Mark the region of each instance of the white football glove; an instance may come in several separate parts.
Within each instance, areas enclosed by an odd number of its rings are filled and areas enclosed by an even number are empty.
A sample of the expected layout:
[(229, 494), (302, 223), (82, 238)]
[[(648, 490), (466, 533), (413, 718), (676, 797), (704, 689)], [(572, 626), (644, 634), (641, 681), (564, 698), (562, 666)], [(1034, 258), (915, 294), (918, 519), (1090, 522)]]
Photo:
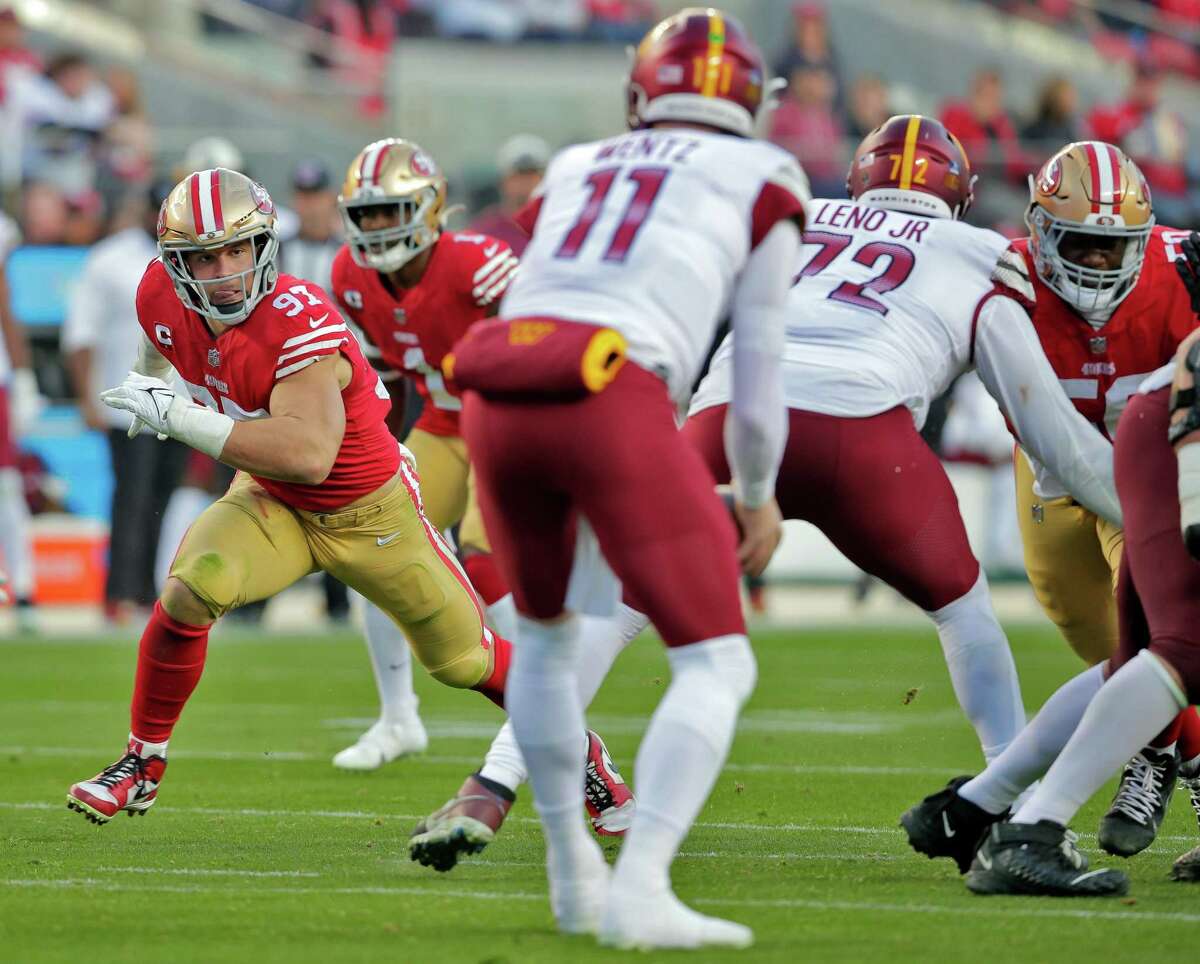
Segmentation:
[(144, 425), (161, 440), (170, 436), (218, 459), (235, 422), (226, 415), (204, 408), (177, 394), (175, 390), (162, 379), (130, 371), (122, 385), (100, 392), (100, 399), (109, 407), (128, 412), (134, 417), (128, 436), (133, 438)]
[(12, 412), (11, 418), (13, 431), (18, 435), (25, 434), (48, 405), (47, 399), (39, 392), (35, 375), (31, 369), (20, 368), (13, 371), (11, 386)]

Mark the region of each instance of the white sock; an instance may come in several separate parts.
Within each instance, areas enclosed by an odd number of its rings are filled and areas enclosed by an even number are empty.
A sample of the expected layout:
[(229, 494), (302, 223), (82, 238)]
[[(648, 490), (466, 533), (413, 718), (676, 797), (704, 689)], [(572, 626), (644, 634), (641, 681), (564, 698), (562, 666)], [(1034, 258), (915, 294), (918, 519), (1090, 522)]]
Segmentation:
[[(576, 683), (581, 705), (586, 707), (595, 695), (617, 656), (628, 641), (618, 632), (615, 620), (600, 617), (579, 615), (578, 620), (580, 651), (576, 674)], [(489, 748), (480, 771), (481, 776), (501, 784), (514, 793), (527, 777), (527, 771), (510, 720), (505, 722)], [(586, 756), (586, 737), (583, 751)]]
[(1044, 820), (1067, 825), (1085, 802), (1132, 756), (1168, 724), (1188, 702), (1164, 665), (1150, 651), (1144, 650), (1111, 676), (1091, 701), (1074, 733), (1031, 797), (1012, 818), (1014, 823), (1034, 823)]
[(507, 640), (512, 641), (515, 637), (517, 630), (517, 612), (512, 594), (509, 593), (485, 608), (485, 618), (488, 626), (497, 634)]
[(392, 725), (404, 724), (417, 716), (418, 700), (413, 688), (412, 657), (407, 640), (400, 629), (388, 615), (368, 601), (364, 608), (364, 636), (370, 656), (381, 704), (381, 720)]
[(164, 741), (160, 743), (153, 743), (142, 740), (130, 731), (129, 738), (130, 741), (140, 744), (138, 752), (141, 758), (146, 759), (156, 756), (166, 759), (167, 753), (168, 741)]
[(998, 814), (1009, 808), (1027, 788), (1044, 774), (1075, 731), (1089, 703), (1104, 683), (1104, 663), (1089, 668), (1067, 682), (1052, 695), (1030, 723), (1000, 755), (991, 761), (985, 770), (958, 790), (959, 795), (993, 814)]
[(997, 620), (992, 607), (986, 578), (981, 570), (978, 580), (965, 595), (938, 610), (927, 613), (936, 625), (954, 690), (962, 709), (977, 732), (985, 759), (989, 761), (999, 755), (1025, 726), (1025, 713), (1016, 669), (1008, 642)]
[(613, 892), (657, 893), (670, 887), (669, 868), (681, 844), (710, 793), (732, 743), (738, 713), (754, 687), (757, 669), (747, 637), (730, 635), (668, 650), (673, 678), (648, 727), (635, 762), (639, 806), (615, 867)]
[(585, 829), (582, 817), (584, 806), (581, 751), (585, 738), (584, 715), (576, 684), (577, 665), (580, 645), (577, 616), (572, 615), (552, 625), (518, 616), (518, 630), (506, 687), (506, 704), (514, 733), (526, 764), (547, 846), (547, 867), (552, 880), (571, 880), (594, 869), (595, 847)]
[(17, 599), (30, 599), (34, 590), (34, 567), (29, 532), (29, 515), (20, 474), (15, 468), (0, 469), (0, 560), (4, 565), (8, 576), (11, 595)]

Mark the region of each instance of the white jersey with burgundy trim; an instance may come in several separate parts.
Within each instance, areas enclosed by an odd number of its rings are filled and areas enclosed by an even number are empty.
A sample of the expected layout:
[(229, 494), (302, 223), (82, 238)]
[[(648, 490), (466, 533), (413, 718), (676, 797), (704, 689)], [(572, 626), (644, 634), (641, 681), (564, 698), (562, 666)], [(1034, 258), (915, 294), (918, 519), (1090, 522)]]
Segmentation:
[[(997, 233), (955, 221), (890, 211), (845, 200), (817, 199), (810, 203), (800, 258), (788, 303), (787, 342), (784, 362), (784, 388), (788, 407), (847, 417), (867, 417), (904, 404), (911, 412), (918, 428), (923, 425), (931, 401), (945, 391), (955, 376), (972, 366), (974, 316), (977, 305), (993, 288), (991, 273), (1008, 242)], [(720, 346), (691, 406), (694, 411), (728, 402), (731, 389), (731, 348), (727, 341)]]
[(517, 219), (533, 236), (500, 311), (503, 318), (542, 316), (600, 324), (618, 329), (627, 339), (630, 359), (662, 376), (675, 399), (685, 398), (700, 370), (721, 319), (727, 314), (749, 255), (778, 221), (791, 219), (801, 224), (808, 191), (806, 178), (793, 156), (768, 143), (689, 128), (654, 128), (568, 148), (554, 157), (532, 203)]

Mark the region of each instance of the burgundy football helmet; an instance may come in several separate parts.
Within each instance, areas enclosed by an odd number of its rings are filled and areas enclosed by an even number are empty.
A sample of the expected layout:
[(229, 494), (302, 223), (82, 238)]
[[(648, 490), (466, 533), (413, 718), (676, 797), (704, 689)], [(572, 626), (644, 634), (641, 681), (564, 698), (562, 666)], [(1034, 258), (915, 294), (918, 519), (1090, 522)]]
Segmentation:
[(881, 207), (934, 217), (961, 219), (973, 202), (976, 177), (972, 172), (969, 159), (959, 140), (938, 120), (920, 115), (894, 115), (865, 137), (854, 153), (847, 177), (847, 189), (851, 198)]
[(683, 10), (667, 18), (650, 31), (636, 50), (627, 87), (629, 125), (633, 130), (660, 121), (674, 121), (706, 125), (741, 136), (750, 136), (764, 97), (765, 67), (762, 55), (738, 21), (716, 9), (695, 7)]

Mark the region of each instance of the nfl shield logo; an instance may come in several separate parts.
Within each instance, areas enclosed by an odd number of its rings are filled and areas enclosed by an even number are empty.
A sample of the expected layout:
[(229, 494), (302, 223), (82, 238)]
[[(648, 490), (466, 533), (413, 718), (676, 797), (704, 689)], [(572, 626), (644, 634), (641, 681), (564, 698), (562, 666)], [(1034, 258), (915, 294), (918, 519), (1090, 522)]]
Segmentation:
[(394, 321), (396, 325), (401, 326), (406, 325), (406, 310), (403, 308), (394, 308)]
[(210, 348), (208, 351), (207, 360), (209, 365), (213, 367), (219, 367), (220, 363), (220, 355), (218, 349), (214, 348)]
[(1105, 353), (1107, 349), (1107, 338), (1103, 336), (1090, 337), (1089, 344), (1091, 352), (1096, 355), (1101, 355)]

